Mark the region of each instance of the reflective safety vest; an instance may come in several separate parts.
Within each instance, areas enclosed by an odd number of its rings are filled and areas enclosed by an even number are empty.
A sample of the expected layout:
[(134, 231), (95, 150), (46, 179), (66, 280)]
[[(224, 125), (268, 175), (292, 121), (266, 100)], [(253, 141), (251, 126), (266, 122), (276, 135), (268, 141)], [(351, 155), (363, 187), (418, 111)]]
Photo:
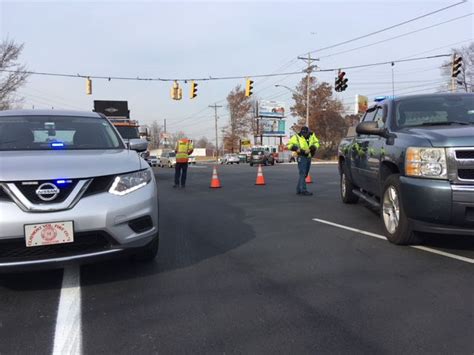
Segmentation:
[[(318, 139), (314, 133), (311, 133), (310, 137), (307, 139), (300, 135), (301, 134), (296, 134), (292, 136), (287, 146), (290, 150), (295, 146), (302, 151), (304, 151), (309, 151), (312, 146), (316, 147), (314, 148), (319, 148), (320, 144)], [(302, 152), (301, 152), (300, 155), (306, 155)], [(306, 156), (310, 156), (311, 154), (310, 153)]]
[(175, 150), (176, 154), (176, 162), (179, 163), (187, 163), (188, 161), (189, 155), (192, 154), (193, 150), (193, 143), (191, 140), (187, 139), (181, 139), (177, 142)]

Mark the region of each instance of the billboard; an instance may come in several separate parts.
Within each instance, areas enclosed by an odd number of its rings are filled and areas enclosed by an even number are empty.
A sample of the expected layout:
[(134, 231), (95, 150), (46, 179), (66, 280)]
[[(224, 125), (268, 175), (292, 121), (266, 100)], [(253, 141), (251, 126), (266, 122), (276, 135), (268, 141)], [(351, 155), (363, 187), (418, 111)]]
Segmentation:
[(285, 107), (285, 103), (275, 101), (271, 101), (263, 100), (258, 102), (257, 107), (257, 117), (261, 117), (284, 118), (286, 112)]
[(260, 123), (261, 131), (263, 136), (284, 136), (285, 134), (285, 120), (277, 119), (260, 119)]
[(94, 111), (101, 113), (108, 117), (117, 117), (130, 118), (130, 112), (128, 109), (128, 105), (127, 101), (121, 101), (99, 100), (94, 100)]
[(366, 96), (360, 95), (356, 95), (355, 104), (355, 114), (363, 114), (368, 108), (368, 97)]

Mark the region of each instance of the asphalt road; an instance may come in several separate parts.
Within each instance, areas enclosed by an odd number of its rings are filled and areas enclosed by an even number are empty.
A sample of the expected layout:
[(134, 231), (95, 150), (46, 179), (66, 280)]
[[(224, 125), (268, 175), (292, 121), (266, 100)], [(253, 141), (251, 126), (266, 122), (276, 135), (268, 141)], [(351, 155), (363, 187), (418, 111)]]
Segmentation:
[[(296, 168), (293, 164), (264, 168), (266, 186), (255, 186), (256, 169), (245, 166), (219, 167), (222, 189), (209, 189), (211, 166), (190, 167), (187, 189), (172, 189), (172, 169), (156, 169), (160, 195), (161, 246), (157, 262), (146, 265), (120, 260), (82, 266), (76, 271), (81, 278), (76, 285), (64, 284), (61, 270), (0, 276), (0, 354), (52, 354), (58, 341), (80, 344), (75, 349), (87, 354), (158, 353), (162, 354), (267, 353), (313, 353), (474, 354), (474, 268), (468, 261), (474, 259), (474, 239), (459, 237), (431, 237), (425, 243), (426, 250), (395, 246), (375, 237), (383, 232), (376, 212), (362, 204), (347, 206), (340, 202), (337, 170), (335, 166), (313, 166), (312, 198), (295, 195)], [(374, 234), (369, 235), (327, 224), (329, 222)], [(57, 315), (59, 303), (67, 316), (65, 320)], [(451, 256), (465, 257), (464, 261)]]

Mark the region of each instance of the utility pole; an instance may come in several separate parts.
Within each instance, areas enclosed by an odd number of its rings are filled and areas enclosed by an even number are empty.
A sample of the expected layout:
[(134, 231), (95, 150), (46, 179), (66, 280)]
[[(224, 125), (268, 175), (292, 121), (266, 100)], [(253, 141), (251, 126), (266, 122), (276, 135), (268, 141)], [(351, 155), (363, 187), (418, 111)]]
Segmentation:
[(392, 75), (392, 96), (395, 97), (395, 92), (394, 75), (394, 67), (395, 63), (393, 62), (391, 63)]
[(219, 152), (218, 141), (218, 127), (217, 122), (218, 118), (217, 113), (217, 109), (222, 107), (222, 106), (215, 104), (213, 105), (209, 105), (210, 108), (214, 108), (215, 114), (215, 131), (216, 149), (216, 163), (218, 163)]
[(166, 149), (168, 145), (167, 131), (166, 118), (164, 120), (164, 137), (163, 141), (164, 139), (163, 145)]
[(307, 70), (306, 68), (307, 76), (307, 85), (306, 106), (306, 126), (309, 127), (309, 112), (310, 92), (310, 75), (312, 71), (316, 68), (316, 66), (311, 64), (315, 61), (319, 61), (319, 59), (313, 58), (311, 56), (311, 52), (310, 54), (309, 52), (307, 57), (302, 57), (298, 56), (298, 59), (305, 61), (307, 64)]

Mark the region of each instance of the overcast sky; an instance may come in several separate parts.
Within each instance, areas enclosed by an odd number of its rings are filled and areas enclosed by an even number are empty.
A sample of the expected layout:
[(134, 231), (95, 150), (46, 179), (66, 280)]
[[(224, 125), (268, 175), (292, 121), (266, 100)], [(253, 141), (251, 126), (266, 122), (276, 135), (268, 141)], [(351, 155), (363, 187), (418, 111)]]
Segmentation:
[[(100, 1), (0, 2), (0, 29), (2, 38), (10, 38), (26, 45), (21, 60), (31, 70), (37, 71), (112, 76), (185, 78), (196, 77), (250, 75), (301, 70), (306, 65), (295, 57), (302, 54), (375, 31), (460, 1), (382, 1), (240, 2), (216, 1), (212, 2)], [(219, 110), (221, 127), (229, 119), (224, 100), (230, 90), (245, 80), (210, 81), (199, 83), (197, 99), (188, 100), (188, 86), (183, 87), (183, 101), (170, 100), (171, 83), (93, 80), (93, 96), (85, 95), (85, 79), (30, 76), (27, 85), (20, 90), (26, 108), (59, 108), (92, 110), (94, 100), (128, 100), (132, 116), (144, 123), (168, 121), (168, 131), (184, 130), (190, 137), (213, 136), (213, 111), (207, 106), (216, 102), (225, 106)], [(449, 53), (451, 48), (466, 45), (473, 40), (473, 16), (468, 17), (393, 40), (388, 39), (473, 12), (473, 1), (469, 1), (451, 9), (371, 37), (331, 49), (312, 53), (316, 57), (322, 57), (318, 64), (321, 69), (342, 67), (421, 56)], [(441, 85), (440, 66), (444, 59), (436, 59), (394, 65), (395, 94), (433, 91)], [(338, 96), (352, 110), (355, 94), (368, 94), (372, 98), (378, 94), (392, 94), (392, 70), (390, 64), (366, 69), (347, 69), (348, 90)], [(254, 92), (258, 98), (279, 100), (291, 105), (291, 92), (273, 85), (278, 84), (295, 87), (302, 74), (268, 79), (255, 79)], [(334, 82), (334, 72), (317, 73), (318, 80)], [(383, 40), (388, 40), (383, 43), (345, 53), (337, 53)]]

